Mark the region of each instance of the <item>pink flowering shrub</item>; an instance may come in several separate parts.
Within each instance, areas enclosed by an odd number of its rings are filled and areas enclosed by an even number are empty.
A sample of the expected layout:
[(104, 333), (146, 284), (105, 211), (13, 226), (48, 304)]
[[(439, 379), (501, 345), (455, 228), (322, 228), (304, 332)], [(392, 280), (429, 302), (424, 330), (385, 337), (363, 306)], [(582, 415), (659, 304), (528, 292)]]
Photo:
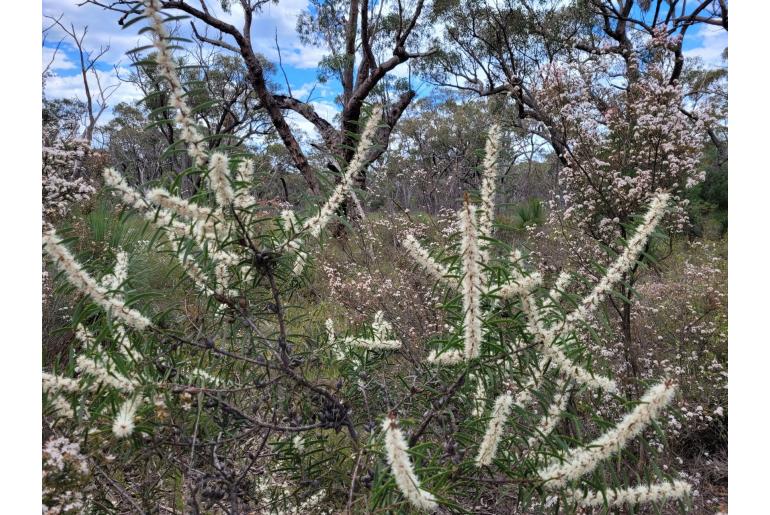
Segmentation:
[(669, 81), (670, 57), (661, 49), (672, 44), (662, 33), (640, 44), (627, 62), (612, 53), (593, 55), (582, 61), (555, 62), (542, 67), (533, 91), (542, 108), (548, 113), (565, 147), (561, 154), (563, 166), (559, 172), (558, 190), (550, 205), (550, 220), (553, 225), (575, 229), (571, 236), (572, 254), (581, 254), (580, 263), (585, 271), (591, 270), (587, 265), (593, 261), (604, 263), (608, 260), (607, 248), (617, 251), (626, 237), (629, 223), (656, 192), (666, 191), (672, 196), (672, 204), (663, 226), (664, 231), (682, 233), (688, 224), (688, 191), (705, 179), (705, 170), (700, 166), (708, 125), (714, 123), (710, 106), (707, 102), (698, 105), (695, 112), (688, 112), (682, 84)]

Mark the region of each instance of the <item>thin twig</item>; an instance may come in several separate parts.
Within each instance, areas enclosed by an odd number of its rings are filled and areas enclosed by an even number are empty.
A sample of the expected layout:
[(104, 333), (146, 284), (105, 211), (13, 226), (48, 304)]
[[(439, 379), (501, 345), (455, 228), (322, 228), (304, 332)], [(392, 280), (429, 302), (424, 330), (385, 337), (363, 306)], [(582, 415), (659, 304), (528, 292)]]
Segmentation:
[(94, 469), (130, 504), (137, 513), (144, 514), (147, 512), (141, 508), (141, 507), (125, 489), (119, 484), (107, 475), (97, 464), (93, 464)]

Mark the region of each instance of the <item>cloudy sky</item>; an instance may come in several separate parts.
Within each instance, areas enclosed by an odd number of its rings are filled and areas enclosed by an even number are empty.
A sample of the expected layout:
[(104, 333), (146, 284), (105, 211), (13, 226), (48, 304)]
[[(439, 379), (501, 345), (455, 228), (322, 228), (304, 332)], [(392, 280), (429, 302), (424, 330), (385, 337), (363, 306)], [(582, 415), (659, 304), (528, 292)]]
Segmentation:
[[(282, 0), (276, 5), (268, 2), (261, 15), (255, 18), (252, 33), (254, 48), (272, 61), (277, 62), (276, 35), (281, 45), (281, 54), (285, 70), (294, 95), (299, 98), (311, 101), (321, 115), (330, 119), (338, 110), (333, 98), (338, 89), (333, 85), (320, 86), (316, 82), (316, 67), (323, 54), (319, 47), (302, 45), (296, 30), (296, 18), (307, 6), (308, 0)], [(43, 0), (43, 28), (52, 24), (45, 16), (61, 17), (65, 24), (73, 23), (78, 31), (87, 25), (86, 48), (95, 49), (109, 46), (109, 51), (105, 54), (99, 67), (100, 81), (104, 86), (119, 85), (109, 103), (138, 100), (142, 95), (129, 84), (121, 83), (116, 76), (128, 74), (128, 61), (125, 51), (148, 43), (144, 37), (137, 35), (139, 25), (133, 25), (122, 31), (118, 24), (119, 14), (93, 5), (77, 6), (83, 0)], [(65, 40), (55, 52), (56, 45), (65, 35), (55, 27), (49, 33), (43, 45), (43, 67), (53, 60), (51, 68), (55, 75), (46, 82), (46, 94), (48, 98), (83, 97), (82, 84), (74, 47)], [(691, 30), (685, 43), (686, 56), (702, 58), (707, 63), (715, 66), (721, 63), (721, 54), (727, 43), (727, 34), (721, 28), (703, 25), (695, 31)], [(233, 6), (231, 15), (220, 11), (217, 1), (210, 1), (208, 6), (222, 17), (238, 25), (243, 16), (238, 6)], [(310, 124), (295, 116), (291, 122), (303, 129), (311, 130)], [(394, 70), (402, 76), (408, 72), (405, 64)], [(272, 77), (276, 82), (284, 83), (283, 75)], [(111, 115), (107, 112), (102, 121), (107, 121)]]
[[(307, 0), (282, 0), (278, 5), (268, 4), (260, 16), (255, 19), (252, 34), (254, 48), (275, 63), (278, 56), (275, 44), (276, 33), (281, 46), (281, 57), (293, 92), (296, 97), (313, 102), (319, 114), (331, 118), (338, 110), (333, 101), (335, 91), (330, 86), (316, 85), (316, 66), (323, 55), (319, 47), (302, 45), (295, 29), (297, 16), (307, 5)], [(133, 25), (122, 31), (117, 22), (121, 15), (93, 5), (77, 6), (83, 0), (43, 0), (43, 28), (53, 23), (44, 16), (58, 17), (63, 14), (62, 20), (68, 26), (73, 22), (78, 32), (87, 25), (86, 48), (97, 49), (109, 46), (109, 51), (105, 54), (99, 67), (100, 80), (103, 85), (119, 85), (109, 103), (141, 99), (141, 93), (130, 84), (120, 82), (116, 76), (127, 74), (130, 68), (125, 52), (135, 47), (148, 44), (146, 37), (137, 34), (140, 25)], [(46, 83), (47, 98), (83, 97), (77, 51), (66, 40), (56, 49), (64, 34), (57, 26), (49, 32), (43, 45), (43, 67), (52, 61), (51, 70), (55, 73)], [(238, 6), (233, 6), (231, 14), (223, 13), (216, 2), (209, 2), (212, 10), (219, 11), (218, 16), (237, 23), (242, 14)], [(293, 122), (305, 129), (311, 128), (302, 119), (298, 118)], [(272, 77), (277, 81), (284, 82), (283, 75)]]

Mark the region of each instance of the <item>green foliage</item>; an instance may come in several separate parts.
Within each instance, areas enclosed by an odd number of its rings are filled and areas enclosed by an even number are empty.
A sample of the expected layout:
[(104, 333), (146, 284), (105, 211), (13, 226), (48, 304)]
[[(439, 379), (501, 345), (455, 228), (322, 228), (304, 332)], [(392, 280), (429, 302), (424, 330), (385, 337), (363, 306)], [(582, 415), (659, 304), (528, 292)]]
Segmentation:
[(517, 230), (523, 230), (529, 227), (541, 225), (545, 222), (546, 216), (546, 210), (543, 202), (539, 199), (529, 199), (529, 200), (516, 206), (513, 210), (513, 215), (511, 225)]

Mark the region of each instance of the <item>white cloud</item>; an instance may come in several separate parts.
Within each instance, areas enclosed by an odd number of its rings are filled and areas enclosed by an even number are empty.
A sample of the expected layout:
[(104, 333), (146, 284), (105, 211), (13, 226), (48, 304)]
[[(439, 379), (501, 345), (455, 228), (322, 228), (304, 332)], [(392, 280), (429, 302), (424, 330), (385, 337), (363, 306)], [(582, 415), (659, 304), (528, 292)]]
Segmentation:
[[(308, 8), (308, 0), (284, 0), (276, 4), (268, 3), (263, 7), (262, 11), (253, 18), (251, 31), (252, 39), (252, 45), (255, 51), (265, 55), (268, 59), (277, 63), (278, 59), (278, 50), (275, 43), (276, 35), (280, 44), (281, 56), (283, 63), (302, 69), (315, 68), (325, 53), (322, 48), (312, 45), (306, 45), (302, 43), (296, 30), (297, 19), (301, 12)], [(217, 16), (239, 28), (243, 26), (243, 11), (240, 5), (234, 4), (230, 13), (224, 13), (219, 7), (212, 4), (210, 8)]]
[(335, 90), (331, 88), (328, 83), (322, 83), (318, 81), (308, 82), (298, 85), (292, 85), (291, 90), (292, 96), (297, 99), (307, 102), (317, 100), (332, 100), (336, 95)]
[(42, 47), (42, 66), (44, 68), (50, 64), (50, 70), (72, 70), (76, 68), (75, 64), (66, 54), (62, 48), (57, 49), (54, 47)]
[[(44, 0), (42, 26), (47, 27), (53, 22), (44, 16), (61, 17), (61, 21), (69, 30), (71, 23), (79, 35), (87, 25), (88, 29), (84, 43), (87, 50), (91, 51), (109, 47), (108, 51), (101, 60), (110, 65), (128, 61), (125, 52), (146, 42), (146, 38), (137, 34), (141, 25), (134, 25), (124, 30), (117, 24), (121, 14), (90, 4), (78, 5), (83, 0)], [(48, 34), (48, 42), (56, 42), (64, 38), (63, 45), (74, 51), (68, 37), (60, 27), (53, 27)]]
[[(321, 47), (310, 47), (302, 45), (298, 47), (292, 48), (290, 52), (286, 53), (282, 47), (281, 52), (282, 57), (285, 62), (297, 68), (306, 69), (316, 68), (319, 63), (326, 53)], [(274, 58), (278, 59), (276, 50)]]
[[(320, 136), (314, 125), (303, 117), (295, 112), (289, 111), (286, 116), (287, 121), (292, 128), (301, 132), (307, 137), (318, 139)], [(326, 101), (312, 101), (310, 103), (318, 114), (329, 122), (333, 122), (335, 116), (340, 113), (340, 109), (336, 104)]]
[(711, 67), (723, 66), (722, 54), (728, 43), (728, 39), (727, 32), (723, 28), (711, 25), (701, 24), (693, 37), (694, 41), (700, 39), (699, 46), (688, 49), (683, 52), (686, 58), (700, 58), (706, 66)]

